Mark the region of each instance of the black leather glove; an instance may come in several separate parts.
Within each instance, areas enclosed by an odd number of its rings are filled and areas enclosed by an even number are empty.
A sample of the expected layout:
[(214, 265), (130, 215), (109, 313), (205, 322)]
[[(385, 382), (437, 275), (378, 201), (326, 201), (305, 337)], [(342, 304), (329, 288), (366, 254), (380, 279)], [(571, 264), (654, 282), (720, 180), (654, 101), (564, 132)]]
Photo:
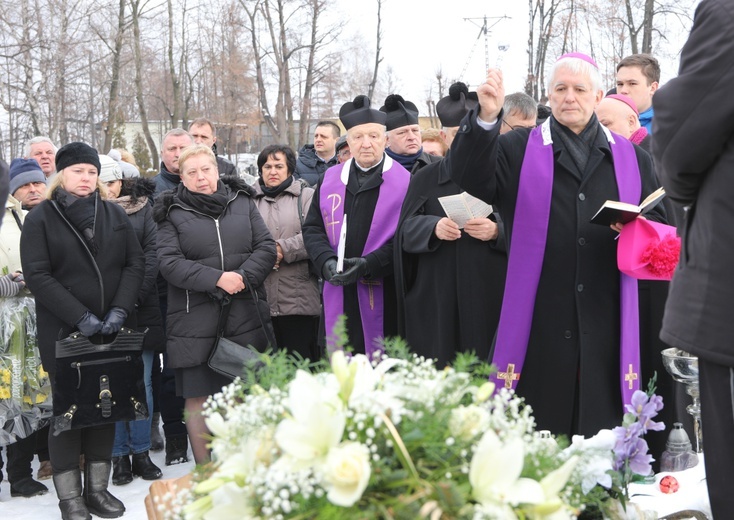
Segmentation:
[(360, 257), (355, 258), (349, 258), (344, 260), (344, 271), (332, 277), (330, 281), (333, 285), (342, 286), (355, 284), (359, 279), (364, 277), (367, 273), (368, 267), (367, 259)]
[(89, 311), (88, 310), (76, 324), (77, 329), (85, 336), (89, 337), (99, 333), (103, 326), (102, 320), (101, 322), (98, 317)]
[(329, 258), (324, 264), (322, 268), (322, 275), (323, 279), (327, 281), (331, 281), (333, 277), (337, 274), (336, 272), (337, 264), (337, 260), (333, 258)]
[(127, 317), (127, 313), (124, 309), (117, 307), (112, 307), (106, 315), (100, 331), (102, 335), (110, 335), (118, 332), (124, 323)]

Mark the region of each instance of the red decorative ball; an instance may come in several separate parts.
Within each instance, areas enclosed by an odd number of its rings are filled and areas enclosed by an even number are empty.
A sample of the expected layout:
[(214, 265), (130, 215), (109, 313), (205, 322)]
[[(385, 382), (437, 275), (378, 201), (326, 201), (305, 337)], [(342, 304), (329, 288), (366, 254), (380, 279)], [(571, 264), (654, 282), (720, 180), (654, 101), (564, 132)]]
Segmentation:
[(679, 489), (679, 484), (676, 478), (670, 475), (667, 475), (660, 480), (659, 486), (662, 493), (669, 494), (677, 492)]

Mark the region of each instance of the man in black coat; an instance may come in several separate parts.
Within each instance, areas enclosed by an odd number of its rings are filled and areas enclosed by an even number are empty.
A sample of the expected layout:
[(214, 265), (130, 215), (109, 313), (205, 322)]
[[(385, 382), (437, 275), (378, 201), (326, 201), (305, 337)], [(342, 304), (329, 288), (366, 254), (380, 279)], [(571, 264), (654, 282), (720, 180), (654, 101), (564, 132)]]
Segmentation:
[(302, 179), (311, 186), (315, 186), (318, 182), (320, 178), (327, 169), (337, 164), (336, 148), (336, 143), (340, 136), (341, 130), (337, 124), (331, 121), (324, 120), (318, 122), (314, 131), (314, 140), (313, 144), (306, 144), (299, 151), (294, 176), (297, 179)]
[(195, 143), (192, 137), (186, 130), (179, 128), (175, 128), (166, 133), (163, 138), (161, 144), (161, 160), (160, 171), (153, 179), (156, 185), (154, 198), (164, 191), (176, 188), (180, 182), (178, 159), (183, 149)]
[[(639, 388), (645, 376), (640, 367), (639, 339), (630, 335), (639, 326), (636, 311), (626, 297), (624, 308), (620, 312), (621, 293), (637, 298), (635, 280), (622, 280), (616, 263), (616, 232), (607, 227), (589, 223), (591, 218), (606, 200), (624, 200), (637, 204), (658, 187), (649, 155), (602, 127), (592, 111), (602, 96), (600, 70), (589, 56), (574, 53), (560, 57), (549, 74), (549, 95), (552, 117), (535, 130), (519, 129), (499, 136), (504, 94), (501, 71), (490, 69), (486, 81), (478, 88), (479, 106), (464, 118), (449, 155), (452, 179), (469, 193), (500, 208), (508, 241), (509, 259), (502, 313), (491, 358), (499, 370), (492, 378), (500, 386), (513, 387), (533, 408), (538, 426), (558, 434), (592, 434), (620, 423), (623, 415), (622, 395), (629, 399), (634, 388)], [(655, 220), (664, 220), (664, 211), (657, 208), (647, 216)]]
[[(501, 228), (496, 222), (497, 217), (470, 219), (462, 229), (446, 215), (439, 201), (440, 197), (460, 194), (463, 190), (450, 179), (449, 161), (444, 160), (427, 165), (412, 176), (401, 214), (396, 240), (395, 257), (399, 310), (402, 320), (400, 333), (408, 342), (413, 351), (428, 358), (435, 358), (440, 367), (450, 363), (458, 352), (474, 351), (482, 361), (487, 359), (499, 318), (507, 260)], [(462, 82), (451, 86), (450, 95), (439, 101), (436, 108), (446, 136), (453, 136), (465, 114), (477, 105), (476, 93), (470, 93)]]
[(217, 140), (216, 129), (213, 123), (209, 120), (202, 117), (194, 120), (190, 123), (188, 131), (196, 144), (203, 144), (211, 148), (215, 154), (220, 177), (231, 175), (238, 176), (238, 171), (236, 165), (226, 158), (217, 154)]
[(687, 206), (680, 263), (671, 283), (661, 337), (668, 344), (698, 356), (702, 419), (706, 452), (705, 462), (709, 497), (714, 519), (730, 518), (734, 505), (731, 483), (734, 478), (734, 404), (731, 399), (734, 394), (734, 322), (731, 311), (734, 298), (734, 281), (731, 274), (734, 261), (734, 217), (732, 213), (734, 149), (734, 101), (730, 95), (734, 75), (731, 58), (734, 47), (729, 31), (734, 21), (734, 3), (721, 0), (703, 0), (698, 6), (689, 38), (682, 51), (678, 76), (661, 88), (654, 97), (653, 143), (652, 148), (658, 173), (670, 198)]

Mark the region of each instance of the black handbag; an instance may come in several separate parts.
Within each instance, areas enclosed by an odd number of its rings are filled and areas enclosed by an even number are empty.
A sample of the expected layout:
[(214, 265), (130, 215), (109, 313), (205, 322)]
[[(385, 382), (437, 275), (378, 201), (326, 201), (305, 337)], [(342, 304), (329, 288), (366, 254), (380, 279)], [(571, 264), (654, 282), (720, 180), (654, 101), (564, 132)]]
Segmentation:
[(112, 343), (95, 344), (79, 332), (75, 332), (66, 338), (56, 342), (56, 370), (53, 388), (53, 411), (52, 426), (54, 435), (67, 430), (122, 421), (146, 419), (148, 415), (144, 382), (144, 368), (142, 358), (142, 349), (145, 333), (122, 327)]
[[(237, 377), (244, 378), (244, 366), (256, 368), (263, 365), (258, 351), (251, 346), (243, 346), (228, 339), (223, 336), (230, 309), (231, 298), (227, 297), (222, 300), (216, 340), (208, 359), (208, 365), (212, 370), (233, 380)], [(270, 346), (276, 349), (276, 343), (272, 326), (269, 315), (269, 308), (264, 300), (259, 299), (255, 290), (249, 285), (250, 290), (263, 331)], [(263, 312), (260, 303), (264, 303), (267, 308), (267, 319), (263, 320)]]

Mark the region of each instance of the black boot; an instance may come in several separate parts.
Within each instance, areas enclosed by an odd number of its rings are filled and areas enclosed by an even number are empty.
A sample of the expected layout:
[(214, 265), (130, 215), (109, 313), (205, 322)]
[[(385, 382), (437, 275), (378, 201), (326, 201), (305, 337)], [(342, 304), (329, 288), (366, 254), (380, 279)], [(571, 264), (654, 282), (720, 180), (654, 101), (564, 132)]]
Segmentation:
[(53, 480), (57, 495), (59, 499), (59, 507), (61, 512), (62, 520), (91, 520), (91, 516), (82, 496), (82, 491), (81, 472), (77, 469), (53, 474)]
[(48, 491), (48, 488), (43, 484), (35, 480), (31, 477), (27, 477), (18, 481), (11, 483), (11, 497), (25, 497), (27, 498), (44, 494)]
[(113, 457), (112, 460), (113, 467), (112, 478), (112, 483), (117, 486), (124, 485), (132, 482), (133, 478), (130, 459), (129, 455), (118, 457)]
[(166, 455), (165, 464), (170, 465), (188, 462), (187, 452), (188, 450), (188, 444), (187, 435), (166, 436)]
[(159, 427), (160, 421), (160, 413), (154, 413), (152, 417), (151, 426), (151, 444), (150, 451), (156, 452), (164, 450), (164, 441), (161, 435)]
[(89, 512), (102, 518), (116, 518), (121, 516), (125, 513), (125, 508), (123, 503), (112, 495), (107, 489), (110, 477), (112, 462), (108, 460), (106, 461), (86, 461), (84, 497)]
[(155, 480), (161, 478), (162, 474), (161, 470), (150, 459), (148, 451), (132, 455), (132, 474), (135, 476), (139, 476), (146, 480)]

